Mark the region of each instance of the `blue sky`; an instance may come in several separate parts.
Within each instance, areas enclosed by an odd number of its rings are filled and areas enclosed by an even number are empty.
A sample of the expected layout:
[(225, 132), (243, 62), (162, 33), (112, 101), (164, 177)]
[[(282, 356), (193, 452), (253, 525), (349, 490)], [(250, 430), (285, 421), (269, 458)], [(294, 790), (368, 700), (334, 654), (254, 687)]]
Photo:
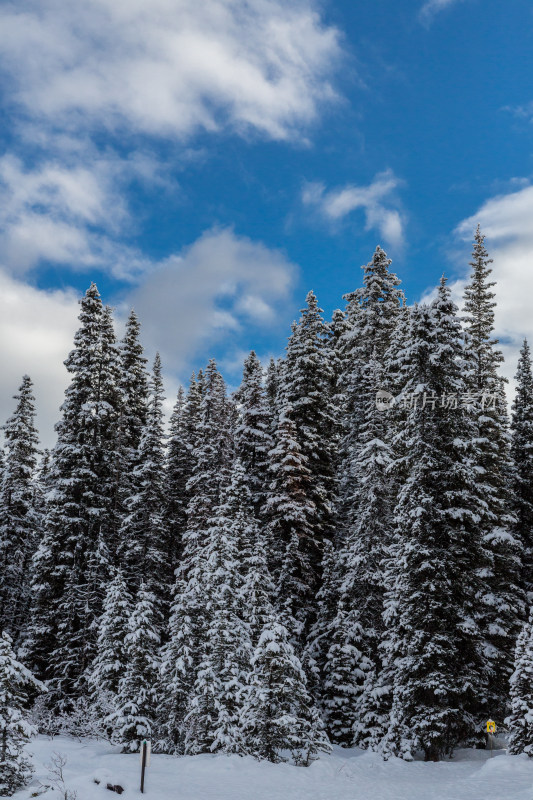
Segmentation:
[(62, 364), (76, 326), (77, 298), (93, 278), (121, 321), (131, 304), (140, 312), (147, 352), (162, 351), (169, 393), (211, 354), (216, 355), (230, 384), (237, 383), (243, 354), (253, 346), (262, 357), (279, 354), (308, 289), (314, 289), (328, 315), (361, 280), (360, 266), (380, 243), (392, 258), (410, 302), (427, 295), (444, 270), (459, 296), (466, 273), (473, 227), (480, 220), (494, 259), (500, 305), (497, 322), (512, 377), (519, 340), (530, 332), (533, 249), (532, 125), (533, 115), (533, 8), (527, 2), (486, 0), (377, 0), (367, 3), (344, 0), (247, 0), (88, 0), (81, 5), (57, 0), (19, 0), (0, 4), (0, 81), (2, 114), (0, 164), (0, 323), (2, 372), (0, 414), (6, 418), (21, 375), (28, 371), (35, 380), (43, 439), (48, 443), (66, 378)]

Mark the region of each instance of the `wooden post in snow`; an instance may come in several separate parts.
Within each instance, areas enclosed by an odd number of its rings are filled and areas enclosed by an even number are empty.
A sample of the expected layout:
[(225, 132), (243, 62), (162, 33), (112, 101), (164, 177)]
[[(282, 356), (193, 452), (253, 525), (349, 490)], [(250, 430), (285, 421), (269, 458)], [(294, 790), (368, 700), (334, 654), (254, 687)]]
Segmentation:
[(144, 793), (145, 771), (146, 767), (149, 763), (150, 751), (150, 743), (146, 739), (142, 742), (140, 755), (141, 759), (141, 780), (140, 789), (141, 793)]

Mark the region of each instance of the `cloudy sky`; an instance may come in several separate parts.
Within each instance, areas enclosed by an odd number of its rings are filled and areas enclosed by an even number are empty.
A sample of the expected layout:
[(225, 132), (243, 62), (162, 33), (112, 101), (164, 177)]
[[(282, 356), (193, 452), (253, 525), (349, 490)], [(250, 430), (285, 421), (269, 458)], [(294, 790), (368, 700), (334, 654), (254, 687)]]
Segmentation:
[(481, 222), (493, 257), (499, 298), (498, 327), (508, 359), (506, 373), (514, 373), (517, 342), (532, 332), (530, 298), (533, 293), (533, 7), (524, 0), (421, 0), (358, 2), (351, 0), (86, 0), (81, 4), (60, 0), (4, 0), (0, 5), (0, 78), (2, 114), (0, 164), (0, 415), (3, 420), (13, 410), (11, 397), (25, 371), (35, 379), (43, 441), (48, 445), (67, 376), (61, 363), (70, 349), (81, 294), (93, 279), (121, 321), (131, 305), (140, 313), (147, 352), (162, 354), (169, 394), (212, 354), (217, 357), (230, 384), (237, 384), (242, 356), (254, 346), (262, 357), (279, 353), (308, 289), (314, 289), (327, 313), (342, 305), (342, 295), (360, 283), (360, 268), (379, 243), (390, 253), (410, 301), (426, 296), (444, 271), (459, 288), (466, 274), (473, 228)]

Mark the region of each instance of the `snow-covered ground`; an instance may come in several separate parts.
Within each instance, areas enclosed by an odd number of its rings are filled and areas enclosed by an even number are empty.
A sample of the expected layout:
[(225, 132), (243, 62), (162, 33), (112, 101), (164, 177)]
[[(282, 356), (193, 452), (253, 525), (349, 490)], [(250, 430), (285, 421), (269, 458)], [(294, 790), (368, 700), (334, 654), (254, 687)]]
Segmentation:
[[(160, 755), (152, 756), (146, 779), (145, 797), (160, 800), (438, 800), (533, 800), (533, 759), (517, 756), (507, 756), (504, 751), (496, 751), (492, 759), (486, 751), (460, 751), (454, 760), (440, 763), (404, 762), (397, 758), (385, 763), (375, 755), (354, 749), (349, 751), (336, 748), (332, 756), (324, 757), (308, 768), (257, 762), (251, 757), (202, 756), (178, 758)], [(119, 796), (105, 789), (107, 783), (118, 783), (126, 788), (121, 800), (140, 796), (139, 785), (140, 768), (138, 755), (122, 755), (107, 743), (58, 737), (52, 740), (40, 737), (31, 743), (36, 769), (32, 784), (15, 795), (16, 800), (25, 800), (42, 789), (39, 784), (47, 782), (47, 765), (55, 752), (65, 756), (67, 761), (64, 771), (66, 789), (77, 792), (77, 800), (110, 800)], [(48, 791), (42, 796), (48, 800), (58, 800), (59, 794)]]

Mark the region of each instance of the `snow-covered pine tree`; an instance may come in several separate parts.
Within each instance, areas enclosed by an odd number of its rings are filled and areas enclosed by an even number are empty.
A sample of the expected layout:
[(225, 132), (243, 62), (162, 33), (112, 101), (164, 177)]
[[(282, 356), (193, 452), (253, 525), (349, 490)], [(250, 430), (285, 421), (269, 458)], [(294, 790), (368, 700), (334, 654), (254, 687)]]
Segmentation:
[(269, 414), (269, 434), (273, 440), (277, 428), (279, 413), (279, 388), (281, 364), (281, 359), (278, 363), (271, 357), (266, 371), (265, 384), (265, 390), (267, 401), (267, 406)]
[(338, 552), (333, 542), (329, 541), (325, 543), (322, 567), (322, 582), (316, 596), (317, 610), (316, 618), (311, 627), (302, 656), (302, 664), (308, 679), (308, 687), (317, 705), (320, 709), (323, 717), (325, 717), (323, 706), (324, 692), (323, 684), (326, 658), (330, 647), (330, 635), (338, 604), (338, 580), (339, 576), (338, 563)]
[(187, 510), (187, 541), (205, 539), (205, 533), (214, 508), (218, 505), (221, 486), (227, 481), (232, 459), (231, 445), (229, 404), (226, 395), (225, 383), (217, 368), (215, 360), (211, 359), (198, 386), (201, 397), (196, 429), (193, 434), (194, 446), (194, 469), (187, 487), (190, 497)]
[(165, 511), (165, 523), (168, 530), (171, 550), (170, 557), (173, 574), (178, 565), (182, 549), (182, 539), (186, 526), (186, 511), (188, 498), (187, 489), (187, 483), (192, 473), (192, 464), (191, 449), (188, 445), (186, 425), (186, 398), (184, 390), (180, 385), (170, 420), (170, 426), (166, 454), (165, 483), (166, 506)]
[(121, 421), (123, 441), (126, 452), (127, 469), (130, 473), (136, 465), (138, 460), (138, 450), (143, 430), (147, 422), (149, 401), (149, 376), (147, 370), (147, 360), (144, 354), (144, 350), (139, 340), (140, 332), (140, 324), (135, 312), (131, 310), (126, 325), (125, 335), (120, 344), (120, 385), (124, 398), (124, 409)]
[(510, 456), (508, 421), (503, 390), (503, 380), (497, 372), (503, 358), (493, 337), (495, 297), (492, 287), (490, 260), (484, 242), (484, 236), (477, 226), (471, 263), (472, 270), (470, 280), (465, 290), (466, 363), (467, 390), (475, 400), (471, 407), (476, 430), (476, 446), (473, 458), (475, 462), (481, 515), (479, 526), (483, 533), (486, 559), (482, 572), (483, 584), (479, 599), (479, 623), (484, 636), (483, 655), (487, 670), (487, 707), (480, 712), (501, 723), (507, 712), (509, 679), (512, 672), (515, 642), (525, 617), (525, 599), (521, 581), (521, 559), (523, 547), (519, 537), (513, 512), (514, 500), (512, 494), (512, 466)]
[(266, 546), (265, 528), (259, 525), (253, 514), (252, 500), (248, 483), (243, 479), (239, 492), (240, 496), (241, 539), (240, 550), (241, 573), (243, 577), (242, 596), (244, 618), (248, 626), (252, 649), (256, 646), (264, 625), (271, 616), (272, 612), (275, 589), (268, 565)]
[(373, 662), (368, 654), (368, 636), (361, 623), (361, 615), (356, 606), (346, 610), (342, 601), (338, 605), (328, 633), (327, 641), (329, 645), (325, 658), (322, 697), (322, 705), (328, 733), (332, 741), (343, 746), (352, 746), (355, 735), (362, 733), (359, 698), (366, 678), (373, 667)]
[(263, 383), (263, 372), (261, 364), (255, 352), (251, 351), (244, 363), (242, 383), (235, 395), (239, 413), (235, 435), (235, 447), (236, 453), (245, 469), (247, 478), (250, 484), (255, 512), (258, 517), (264, 504), (268, 479), (268, 453), (272, 447), (272, 440), (270, 434), (270, 417), (267, 397)]
[(392, 508), (394, 503), (391, 470), (394, 458), (390, 440), (389, 417), (376, 407), (376, 391), (390, 388), (385, 364), (387, 352), (392, 340), (402, 301), (398, 278), (390, 270), (391, 261), (379, 246), (369, 263), (364, 268), (363, 287), (345, 296), (348, 303), (345, 314), (338, 313), (334, 320), (334, 336), (337, 374), (336, 391), (343, 417), (338, 468), (340, 479), (339, 523), (337, 536), (338, 560), (337, 568), (338, 608), (329, 621), (330, 631), (322, 639), (328, 648), (322, 656), (324, 693), (323, 702), (332, 740), (345, 745), (351, 745), (355, 733), (358, 743), (363, 732), (360, 723), (360, 697), (369, 671), (379, 671), (378, 644), (382, 627), (383, 593), (383, 558), (390, 534)]
[(169, 549), (169, 534), (165, 516), (166, 501), (164, 468), (165, 464), (163, 418), (163, 388), (160, 356), (156, 354), (151, 382), (148, 414), (138, 448), (138, 462), (134, 469), (133, 494), (125, 500), (126, 511), (121, 530), (121, 563), (128, 586), (137, 589), (141, 583), (156, 596), (162, 610), (169, 596), (172, 582), (172, 565)]
[(410, 759), (417, 748), (424, 751), (426, 759), (437, 760), (474, 735), (477, 726), (473, 714), (482, 686), (479, 635), (475, 621), (479, 569), (483, 558), (479, 532), (479, 500), (475, 487), (475, 473), (470, 456), (475, 432), (470, 415), (461, 402), (456, 409), (454, 399), (464, 394), (462, 330), (444, 278), (432, 305), (414, 308), (409, 339), (403, 355), (405, 417), (399, 431), (403, 481), (395, 511), (395, 533), (385, 576), (387, 589), (384, 667), (389, 670), (393, 689), (392, 708), (383, 750)]
[(367, 364), (360, 366), (360, 381), (366, 391), (360, 387), (359, 436), (356, 451), (351, 453), (350, 474), (353, 482), (352, 495), (345, 497), (345, 531), (339, 554), (339, 604), (337, 613), (332, 620), (329, 638), (331, 642), (324, 668), (324, 703), (330, 734), (335, 742), (350, 746), (355, 735), (356, 744), (367, 734), (360, 718), (359, 698), (369, 670), (379, 670), (378, 647), (382, 632), (383, 592), (383, 568), (387, 543), (390, 538), (393, 498), (391, 471), (394, 461), (394, 455), (390, 442), (387, 413), (379, 410), (376, 404), (376, 393), (385, 383), (384, 371), (375, 350)]
[(252, 647), (256, 646), (263, 627), (268, 618), (270, 618), (275, 590), (268, 566), (264, 537), (260, 529), (255, 537), (253, 547), (246, 550), (242, 559), (244, 575), (242, 593), (244, 599), (245, 619), (248, 623)]
[[(341, 544), (350, 533), (357, 539), (354, 529), (358, 519), (359, 493), (364, 482), (367, 486), (367, 491), (371, 491), (372, 480), (376, 480), (381, 490), (388, 489), (386, 476), (391, 458), (387, 433), (387, 416), (377, 411), (375, 400), (377, 389), (389, 389), (388, 365), (387, 354), (397, 332), (397, 325), (403, 302), (403, 295), (399, 287), (400, 281), (390, 269), (391, 261), (378, 245), (371, 261), (364, 266), (363, 287), (345, 295), (347, 306), (341, 334), (336, 337), (337, 359), (342, 367), (337, 384), (344, 397), (344, 421), (340, 445), (340, 488), (339, 511), (341, 527), (339, 538)], [(365, 546), (369, 552), (372, 548), (372, 542), (379, 540), (379, 533), (372, 531)], [(365, 476), (370, 468), (380, 473), (367, 480)], [(379, 576), (374, 574), (373, 585), (380, 585)], [(380, 558), (377, 554), (374, 558), (378, 571)], [(379, 599), (375, 598), (375, 609), (380, 605)], [(387, 503), (383, 497), (381, 512)], [(374, 618), (373, 627), (378, 624)]]
[(316, 572), (317, 550), (313, 527), (316, 517), (316, 508), (310, 497), (312, 493), (310, 485), (311, 477), (308, 462), (299, 445), (292, 407), (286, 403), (280, 414), (275, 446), (270, 453), (270, 472), (272, 478), (264, 511), (267, 522), (266, 537), (268, 550), (274, 567), (273, 576), (275, 582), (277, 606), (290, 633), (292, 641), (302, 648), (311, 618), (316, 586), (320, 584)]
[(26, 375), (15, 398), (17, 405), (14, 413), (4, 426), (6, 453), (2, 481), (0, 485), (0, 629), (10, 634), (17, 642), (27, 617), (29, 602), (29, 566), (40, 536), (40, 510), (36, 498), (35, 474), (38, 455), (38, 435), (35, 426), (35, 410), (32, 380)]
[(292, 420), (296, 430), (296, 440), (305, 459), (310, 478), (305, 491), (314, 511), (309, 519), (311, 534), (307, 540), (307, 553), (310, 569), (307, 575), (295, 576), (302, 583), (311, 579), (309, 587), (311, 601), (306, 609), (310, 619), (317, 613), (312, 600), (320, 585), (320, 575), (325, 541), (331, 539), (333, 534), (333, 506), (336, 494), (336, 483), (334, 475), (336, 439), (336, 409), (333, 399), (334, 367), (332, 362), (330, 326), (325, 322), (315, 294), (311, 291), (306, 298), (306, 307), (302, 309), (299, 321), (293, 324), (280, 374), (279, 405), (280, 412), (289, 404), (292, 408)]
[[(125, 412), (124, 393), (120, 385), (121, 375), (121, 364), (119, 348), (115, 336), (112, 308), (106, 305), (102, 312), (100, 331), (99, 361), (95, 391), (94, 413), (97, 417), (98, 423), (95, 429), (93, 442), (96, 470), (100, 478), (100, 487), (101, 519), (99, 548), (102, 555), (97, 559), (104, 564), (104, 575), (107, 574), (107, 564), (112, 562), (119, 540), (119, 531), (123, 512), (121, 486), (126, 467), (124, 457), (121, 423)], [(99, 603), (103, 597), (99, 587), (96, 588)], [(100, 563), (96, 563), (95, 573), (100, 573)]]
[(243, 743), (240, 728), (244, 685), (249, 672), (252, 650), (250, 625), (246, 614), (250, 600), (257, 600), (245, 596), (243, 577), (238, 554), (244, 547), (248, 552), (256, 539), (256, 530), (246, 472), (240, 460), (235, 459), (229, 484), (222, 492), (221, 502), (215, 514), (205, 550), (205, 570), (202, 584), (210, 617), (204, 649), (191, 695), (186, 720), (185, 752), (189, 753), (210, 752), (242, 753)]
[(192, 448), (192, 475), (188, 482), (187, 528), (184, 534), (182, 557), (172, 591), (168, 636), (168, 640), (163, 648), (160, 683), (161, 688), (158, 716), (163, 722), (158, 747), (166, 752), (184, 752), (184, 718), (200, 660), (205, 649), (207, 629), (210, 620), (202, 584), (205, 571), (205, 550), (212, 518), (219, 503), (221, 486), (227, 477), (230, 467), (228, 407), (224, 382), (216, 366), (215, 360), (210, 360), (205, 374), (199, 373), (198, 378), (191, 383), (186, 420), (189, 442)]
[(33, 771), (33, 766), (25, 749), (32, 736), (36, 735), (37, 731), (29, 721), (27, 712), (29, 692), (34, 694), (44, 690), (44, 686), (36, 679), (28, 669), (18, 662), (13, 651), (11, 638), (5, 631), (0, 634), (0, 793), (2, 797), (10, 796), (27, 783)]
[(200, 658), (199, 651), (202, 641), (201, 634), (204, 623), (203, 614), (205, 609), (200, 606), (200, 596), (201, 592), (199, 559), (189, 559), (189, 569), (186, 577), (182, 568), (179, 569), (176, 581), (173, 587), (167, 638), (161, 652), (160, 672), (158, 679), (157, 734), (156, 749), (161, 752), (180, 755), (184, 753), (185, 724), (184, 719), (187, 712), (187, 705), (195, 678), (195, 672)]
[(143, 739), (151, 739), (156, 718), (157, 700), (157, 692), (160, 664), (160, 633), (162, 621), (158, 598), (141, 583), (137, 595), (125, 639), (126, 670), (119, 683), (115, 714), (113, 719), (114, 735), (117, 741), (123, 745), (123, 752), (138, 752)]
[(524, 340), (520, 353), (516, 378), (516, 393), (512, 408), (512, 417), (511, 428), (512, 432), (511, 453), (514, 468), (513, 474), (516, 528), (523, 545), (522, 570), (522, 584), (524, 589), (530, 596), (530, 604), (533, 599), (533, 378), (530, 349), (527, 340)]
[(398, 317), (403, 304), (403, 293), (399, 288), (400, 280), (390, 269), (391, 261), (383, 249), (378, 245), (371, 261), (363, 267), (363, 287), (344, 295), (347, 305), (340, 335), (334, 336), (340, 372), (338, 385), (344, 396), (345, 410), (343, 431), (340, 446), (342, 460), (340, 480), (341, 489), (340, 508), (342, 514), (345, 504), (348, 520), (353, 519), (353, 507), (358, 494), (353, 491), (351, 468), (353, 459), (357, 456), (360, 430), (363, 424), (369, 389), (364, 372), (368, 378), (370, 362), (375, 362), (380, 368), (384, 368), (386, 354), (396, 334)]
[(242, 718), (242, 724), (248, 752), (258, 758), (277, 763), (286, 761), (289, 752), (295, 763), (307, 766), (322, 752), (329, 752), (330, 746), (317, 710), (306, 688), (306, 679), (300, 662), (289, 640), (287, 629), (272, 614), (264, 625), (252, 659), (252, 670)]
[(200, 416), (200, 406), (204, 387), (203, 374), (200, 369), (198, 379), (192, 374), (187, 395), (180, 386), (175, 405), (171, 416), (166, 459), (166, 517), (171, 545), (173, 572), (178, 568), (183, 549), (183, 538), (187, 525), (187, 508), (191, 498), (187, 486), (192, 476), (197, 442)]
[(331, 333), (330, 351), (332, 360), (332, 402), (335, 409), (335, 415), (333, 432), (337, 445), (334, 450), (334, 468), (338, 475), (341, 456), (340, 442), (343, 435), (343, 421), (345, 417), (345, 407), (346, 401), (344, 379), (347, 370), (346, 357), (346, 340), (349, 328), (348, 314), (337, 308), (333, 313), (330, 325)]
[(117, 431), (121, 402), (117, 386), (118, 363), (109, 310), (104, 311), (97, 287), (93, 282), (81, 302), (80, 327), (75, 336), (74, 347), (65, 363), (72, 379), (61, 408), (62, 418), (56, 427), (58, 436), (48, 482), (53, 488), (48, 494), (43, 537), (33, 561), (31, 621), (27, 637), (30, 664), (38, 668), (38, 674), (51, 680), (48, 702), (66, 704), (85, 692), (87, 672), (95, 652), (97, 630), (109, 568), (108, 539), (112, 538), (115, 522), (113, 502), (116, 495)]
[[(147, 424), (149, 401), (149, 377), (144, 349), (140, 342), (140, 323), (133, 308), (128, 317), (124, 336), (119, 345), (119, 387), (122, 401), (119, 423), (117, 462), (117, 516), (120, 523), (116, 543), (113, 548), (116, 557), (114, 560), (116, 565), (123, 563), (126, 544), (121, 537), (123, 520), (127, 513), (126, 506), (129, 498), (135, 495), (138, 489), (138, 474), (136, 470), (140, 462), (139, 447), (142, 433)], [(129, 588), (135, 592), (138, 584), (129, 580)]]
[(509, 729), (509, 740), (508, 751), (512, 754), (526, 753), (529, 757), (533, 757), (533, 613), (530, 612), (529, 620), (524, 625), (516, 643), (514, 663), (514, 669), (510, 682), (510, 694), (511, 700), (510, 715), (505, 721)]
[(100, 707), (107, 708), (117, 695), (120, 681), (125, 673), (127, 664), (125, 639), (128, 632), (133, 603), (121, 570), (117, 569), (112, 579), (108, 585), (104, 603), (103, 613), (98, 624), (98, 631), (96, 656), (92, 665), (89, 680), (92, 699)]

